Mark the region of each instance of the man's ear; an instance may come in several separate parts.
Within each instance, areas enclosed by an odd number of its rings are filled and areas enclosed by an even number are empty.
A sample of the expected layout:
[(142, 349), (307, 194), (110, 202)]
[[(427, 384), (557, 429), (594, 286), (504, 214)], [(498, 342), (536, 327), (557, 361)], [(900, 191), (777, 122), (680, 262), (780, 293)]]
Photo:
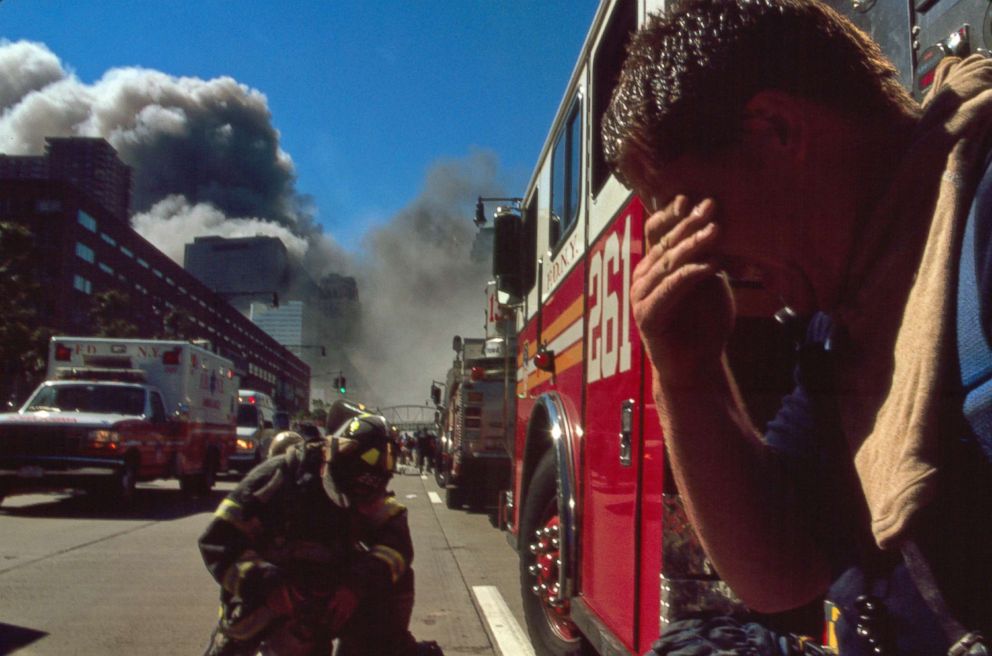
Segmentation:
[(808, 103), (790, 93), (776, 90), (764, 90), (757, 93), (745, 104), (743, 124), (744, 137), (751, 147), (757, 147), (771, 155), (789, 162), (798, 164), (805, 161), (809, 146)]

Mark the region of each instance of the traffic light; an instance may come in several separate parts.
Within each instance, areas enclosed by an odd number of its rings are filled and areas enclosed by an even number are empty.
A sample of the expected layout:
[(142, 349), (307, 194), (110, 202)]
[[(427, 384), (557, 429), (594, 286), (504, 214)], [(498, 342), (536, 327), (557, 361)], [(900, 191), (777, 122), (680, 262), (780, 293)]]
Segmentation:
[(334, 383), (337, 388), (340, 394), (345, 395), (347, 390), (346, 385), (346, 378), (342, 375), (334, 378)]

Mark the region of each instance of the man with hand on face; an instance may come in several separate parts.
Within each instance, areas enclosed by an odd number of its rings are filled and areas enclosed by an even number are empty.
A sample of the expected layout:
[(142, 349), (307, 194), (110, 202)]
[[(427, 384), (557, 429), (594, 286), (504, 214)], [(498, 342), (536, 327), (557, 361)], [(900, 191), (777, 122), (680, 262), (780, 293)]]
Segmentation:
[(338, 639), (337, 656), (442, 656), (436, 642), (416, 643), (408, 629), (414, 603), (413, 548), (405, 509), (385, 488), (394, 471), (395, 447), (383, 416), (362, 413), (348, 421), (326, 441), (317, 431), (305, 431), (300, 442), (254, 468), (220, 505), (198, 545), (208, 569), (221, 586), (221, 617), (206, 653), (211, 656), (270, 654), (288, 656), (331, 653), (332, 640)]
[[(981, 630), (992, 637), (992, 472), (963, 413), (954, 339), (956, 268), (967, 217), (992, 214), (992, 60), (945, 58), (922, 107), (900, 86), (896, 71), (871, 40), (845, 19), (815, 0), (676, 0), (634, 37), (602, 129), (606, 157), (652, 212), (644, 227), (648, 250), (631, 277), (631, 306), (653, 369), (653, 390), (675, 478), (704, 548), (720, 574), (750, 608), (770, 613), (794, 608), (824, 596), (841, 610), (837, 630), (842, 654), (896, 653), (930, 655), (946, 653), (952, 643), (972, 644)], [(736, 314), (728, 279), (746, 268), (761, 273), (764, 285), (808, 323), (797, 366), (796, 386), (763, 434), (752, 425), (727, 364), (726, 347)], [(979, 228), (975, 246), (985, 337), (992, 309), (992, 240)]]

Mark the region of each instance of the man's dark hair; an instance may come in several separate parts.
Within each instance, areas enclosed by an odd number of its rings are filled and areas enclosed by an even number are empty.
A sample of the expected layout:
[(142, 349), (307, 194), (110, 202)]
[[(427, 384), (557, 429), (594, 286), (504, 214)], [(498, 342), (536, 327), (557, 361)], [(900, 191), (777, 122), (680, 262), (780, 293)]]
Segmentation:
[(740, 130), (744, 104), (760, 90), (780, 90), (872, 121), (901, 120), (918, 115), (918, 107), (899, 82), (897, 69), (883, 56), (877, 44), (845, 18), (817, 0), (676, 0), (667, 12), (651, 16), (649, 23), (632, 38), (626, 61), (602, 125), (604, 156), (621, 175), (631, 164), (632, 154), (641, 165), (661, 164), (689, 152), (706, 155), (734, 142)]

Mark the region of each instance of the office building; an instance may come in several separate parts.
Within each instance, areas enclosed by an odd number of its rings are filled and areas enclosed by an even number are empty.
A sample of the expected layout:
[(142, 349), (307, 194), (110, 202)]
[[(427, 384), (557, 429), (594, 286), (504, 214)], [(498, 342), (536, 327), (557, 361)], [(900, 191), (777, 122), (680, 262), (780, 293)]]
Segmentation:
[[(293, 411), (309, 407), (309, 367), (218, 295), (139, 235), (117, 213), (121, 207), (107, 208), (98, 197), (79, 187), (89, 177), (85, 171), (77, 171), (77, 181), (27, 176), (22, 173), (33, 164), (21, 158), (0, 157), (0, 220), (24, 225), (32, 232), (34, 243), (34, 277), (40, 287), (37, 302), (38, 324), (61, 334), (91, 335), (94, 331), (92, 312), (94, 296), (113, 289), (126, 295), (129, 303), (126, 319), (138, 328), (138, 336), (209, 340), (216, 352), (232, 359), (243, 386), (271, 394), (282, 408)], [(20, 174), (9, 171), (20, 166)], [(100, 148), (83, 149), (99, 153)]]

